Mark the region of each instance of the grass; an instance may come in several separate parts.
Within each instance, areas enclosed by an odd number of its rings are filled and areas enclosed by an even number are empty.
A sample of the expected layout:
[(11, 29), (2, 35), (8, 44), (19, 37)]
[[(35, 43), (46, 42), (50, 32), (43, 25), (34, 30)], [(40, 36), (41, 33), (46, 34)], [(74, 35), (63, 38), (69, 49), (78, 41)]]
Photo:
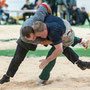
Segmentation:
[[(27, 55), (27, 57), (34, 56), (38, 56), (38, 57), (42, 56), (46, 56), (49, 50), (38, 50), (34, 51), (29, 51)], [(90, 57), (90, 48), (87, 50), (85, 50), (81, 48), (73, 50), (80, 56)], [(15, 52), (15, 50), (0, 50), (0, 56), (13, 56)], [(64, 56), (62, 54), (59, 56)]]

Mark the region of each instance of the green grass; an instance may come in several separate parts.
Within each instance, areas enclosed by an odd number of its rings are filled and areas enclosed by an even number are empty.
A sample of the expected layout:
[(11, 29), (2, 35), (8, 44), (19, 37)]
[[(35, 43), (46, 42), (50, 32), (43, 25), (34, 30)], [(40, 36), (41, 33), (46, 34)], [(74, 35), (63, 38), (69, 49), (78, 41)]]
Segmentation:
[[(48, 50), (37, 50), (35, 51), (29, 51), (27, 55), (27, 57), (34, 56), (38, 56), (38, 57), (42, 56), (46, 56), (48, 52)], [(80, 56), (90, 57), (90, 48), (87, 50), (81, 49), (83, 48), (81, 48), (73, 50)], [(13, 56), (15, 52), (15, 50), (0, 50), (0, 56)], [(64, 56), (62, 54), (59, 56)]]

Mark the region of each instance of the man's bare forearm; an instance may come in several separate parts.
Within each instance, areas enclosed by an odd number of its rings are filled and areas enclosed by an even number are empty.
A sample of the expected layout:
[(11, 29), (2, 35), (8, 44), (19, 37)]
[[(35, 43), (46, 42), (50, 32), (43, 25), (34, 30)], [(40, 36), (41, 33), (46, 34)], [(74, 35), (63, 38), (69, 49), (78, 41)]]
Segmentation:
[(54, 51), (46, 60), (49, 62), (53, 61), (53, 60), (59, 56), (62, 52), (63, 51), (59, 49), (55, 49)]
[(61, 47), (63, 47), (62, 43), (55, 45), (55, 49), (56, 48), (52, 54), (46, 59), (49, 63), (50, 62), (56, 58), (63, 52), (63, 48)]
[(40, 44), (45, 45), (52, 44), (52, 42), (48, 40), (43, 40), (45, 41), (41, 41)]
[(52, 54), (46, 59), (43, 60), (39, 67), (41, 68), (39, 69), (44, 69), (48, 64), (49, 63), (59, 56), (63, 51), (62, 45), (63, 47), (62, 43), (59, 44), (55, 45), (55, 49), (56, 48)]

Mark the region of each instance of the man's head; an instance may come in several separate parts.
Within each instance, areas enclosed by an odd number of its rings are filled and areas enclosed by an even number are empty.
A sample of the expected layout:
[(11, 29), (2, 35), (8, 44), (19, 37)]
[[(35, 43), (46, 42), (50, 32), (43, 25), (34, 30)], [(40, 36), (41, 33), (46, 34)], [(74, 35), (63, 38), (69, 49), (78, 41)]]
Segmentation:
[(26, 0), (26, 4), (29, 5), (30, 1), (28, 0)]
[(74, 4), (72, 7), (73, 10), (76, 10), (77, 8), (76, 4), (75, 6)]
[(5, 3), (5, 7), (8, 7), (8, 4)]
[(34, 32), (37, 38), (38, 37), (46, 38), (47, 30), (46, 24), (40, 21), (36, 21), (33, 25), (32, 27), (33, 27)]
[(27, 26), (22, 29), (22, 35), (28, 40), (32, 40), (33, 42), (36, 38), (36, 37), (34, 33), (33, 28), (29, 26)]
[(85, 12), (85, 7), (81, 7), (81, 12)]

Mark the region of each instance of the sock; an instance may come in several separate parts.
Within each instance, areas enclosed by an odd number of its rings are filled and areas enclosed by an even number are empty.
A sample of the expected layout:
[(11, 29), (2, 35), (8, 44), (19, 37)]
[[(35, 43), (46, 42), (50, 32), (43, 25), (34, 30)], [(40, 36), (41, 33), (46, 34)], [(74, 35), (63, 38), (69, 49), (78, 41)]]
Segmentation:
[(81, 43), (86, 43), (87, 41), (87, 39), (83, 39), (82, 38)]

